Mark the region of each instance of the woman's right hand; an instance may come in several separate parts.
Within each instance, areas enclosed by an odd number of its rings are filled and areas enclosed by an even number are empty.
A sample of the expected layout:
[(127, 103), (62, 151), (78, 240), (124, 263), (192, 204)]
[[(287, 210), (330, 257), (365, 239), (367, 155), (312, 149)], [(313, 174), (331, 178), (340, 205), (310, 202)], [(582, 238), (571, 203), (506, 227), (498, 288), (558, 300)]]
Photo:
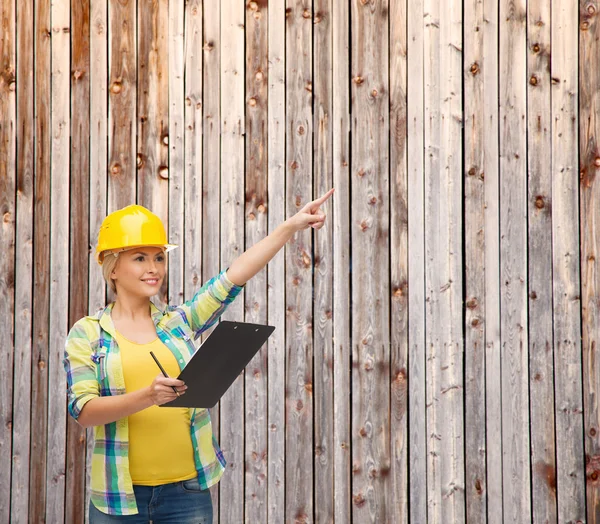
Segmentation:
[(161, 405), (171, 401), (177, 398), (177, 394), (173, 391), (172, 387), (175, 387), (180, 395), (185, 394), (187, 387), (183, 381), (173, 378), (167, 378), (162, 375), (157, 375), (150, 386), (150, 395), (154, 405)]

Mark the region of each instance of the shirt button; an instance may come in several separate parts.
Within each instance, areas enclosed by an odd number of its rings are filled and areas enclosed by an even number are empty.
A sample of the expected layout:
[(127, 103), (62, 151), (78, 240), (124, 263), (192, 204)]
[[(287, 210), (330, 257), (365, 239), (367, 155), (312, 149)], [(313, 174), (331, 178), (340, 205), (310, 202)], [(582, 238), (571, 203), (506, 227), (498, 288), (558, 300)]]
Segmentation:
[(184, 362), (183, 359), (178, 360), (182, 363)]

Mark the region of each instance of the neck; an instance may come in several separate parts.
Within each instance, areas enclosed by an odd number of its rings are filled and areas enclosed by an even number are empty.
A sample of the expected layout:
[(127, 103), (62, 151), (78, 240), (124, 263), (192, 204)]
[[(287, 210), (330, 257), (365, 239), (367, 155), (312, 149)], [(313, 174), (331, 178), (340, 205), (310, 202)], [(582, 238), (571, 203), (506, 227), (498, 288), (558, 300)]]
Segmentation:
[(112, 311), (112, 315), (113, 319), (117, 320), (121, 319), (134, 321), (149, 318), (150, 316), (150, 301), (149, 297), (143, 297), (129, 296), (126, 294), (118, 293)]

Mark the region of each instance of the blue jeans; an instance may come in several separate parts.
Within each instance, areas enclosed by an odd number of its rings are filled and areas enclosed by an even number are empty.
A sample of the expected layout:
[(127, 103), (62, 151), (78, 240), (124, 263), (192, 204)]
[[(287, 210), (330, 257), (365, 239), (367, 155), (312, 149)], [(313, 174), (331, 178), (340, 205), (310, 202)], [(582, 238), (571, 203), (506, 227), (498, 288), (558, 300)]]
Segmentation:
[(183, 481), (156, 486), (146, 486), (134, 485), (134, 491), (139, 513), (135, 515), (115, 516), (102, 513), (90, 502), (89, 509), (89, 516), (90, 524), (106, 524), (118, 522), (124, 522), (138, 524), (147, 524), (151, 521), (155, 524), (212, 524), (213, 511), (210, 493), (208, 489), (202, 490), (197, 479)]

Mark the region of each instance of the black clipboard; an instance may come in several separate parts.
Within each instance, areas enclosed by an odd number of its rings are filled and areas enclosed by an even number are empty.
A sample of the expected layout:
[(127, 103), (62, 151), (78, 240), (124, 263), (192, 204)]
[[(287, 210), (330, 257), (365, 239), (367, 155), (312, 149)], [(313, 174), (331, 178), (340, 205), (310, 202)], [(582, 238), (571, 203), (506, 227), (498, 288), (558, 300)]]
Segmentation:
[(222, 320), (211, 334), (196, 351), (177, 378), (184, 381), (188, 387), (185, 394), (161, 406), (168, 407), (212, 408), (219, 400), (266, 341), (276, 327), (272, 326)]

